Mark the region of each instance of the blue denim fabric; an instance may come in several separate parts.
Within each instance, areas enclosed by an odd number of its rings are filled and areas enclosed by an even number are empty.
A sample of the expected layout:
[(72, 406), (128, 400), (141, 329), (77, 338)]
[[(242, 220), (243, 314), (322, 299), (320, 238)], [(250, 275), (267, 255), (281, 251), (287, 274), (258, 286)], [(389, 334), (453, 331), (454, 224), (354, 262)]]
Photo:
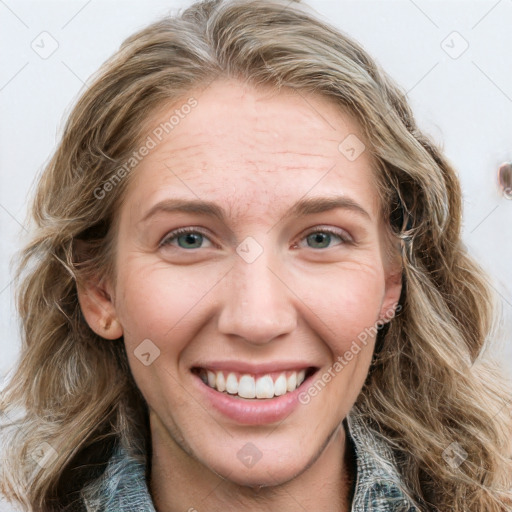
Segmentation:
[[(392, 452), (386, 441), (379, 436), (376, 431), (368, 427), (357, 414), (357, 410), (354, 407), (347, 417), (347, 432), (354, 444), (357, 472), (351, 512), (421, 512), (428, 509), (422, 508), (408, 496), (405, 485), (396, 468)], [(101, 495), (97, 499), (83, 500), (87, 511), (102, 512), (156, 512), (146, 483), (145, 464), (129, 455), (120, 447), (110, 460), (102, 479)]]

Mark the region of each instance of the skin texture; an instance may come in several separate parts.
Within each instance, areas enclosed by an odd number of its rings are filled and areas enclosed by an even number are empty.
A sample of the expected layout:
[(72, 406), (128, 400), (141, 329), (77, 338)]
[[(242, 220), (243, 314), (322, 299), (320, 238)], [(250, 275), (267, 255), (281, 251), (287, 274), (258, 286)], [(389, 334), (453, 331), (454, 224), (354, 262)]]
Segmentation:
[[(211, 511), (270, 510), (349, 510), (350, 498), (346, 481), (355, 471), (349, 460), (346, 435), (341, 423), (357, 398), (367, 375), (375, 342), (372, 338), (307, 405), (300, 405), (281, 422), (267, 425), (241, 425), (213, 409), (198, 390), (197, 379), (189, 370), (199, 362), (224, 360), (262, 363), (297, 360), (319, 367), (320, 377), (347, 350), (358, 336), (392, 311), (401, 293), (400, 268), (386, 260), (386, 227), (381, 215), (369, 150), (351, 162), (337, 147), (351, 133), (364, 140), (356, 123), (327, 98), (289, 91), (277, 93), (233, 81), (218, 81), (193, 94), (199, 104), (138, 164), (120, 210), (116, 260), (117, 283), (100, 282), (79, 290), (80, 303), (90, 327), (107, 340), (123, 336), (132, 372), (149, 406), (152, 441), (151, 490), (158, 511), (207, 510)], [(161, 212), (141, 223), (151, 206), (167, 198), (213, 201), (225, 210), (225, 220), (191, 212)], [(351, 197), (368, 215), (344, 207), (296, 217), (284, 215), (298, 200), (337, 195)], [(201, 248), (181, 248), (176, 238), (162, 248), (158, 244), (176, 228), (196, 226), (204, 236)], [(235, 251), (246, 237), (253, 237), (264, 251), (250, 264)], [(145, 338), (159, 348), (161, 354), (147, 367), (133, 353)], [(333, 234), (326, 248), (311, 247), (306, 235), (330, 227), (348, 242)], [(236, 453), (250, 441), (262, 455), (253, 467), (243, 465)], [(150, 127), (170, 118), (177, 104), (163, 106), (147, 121)]]

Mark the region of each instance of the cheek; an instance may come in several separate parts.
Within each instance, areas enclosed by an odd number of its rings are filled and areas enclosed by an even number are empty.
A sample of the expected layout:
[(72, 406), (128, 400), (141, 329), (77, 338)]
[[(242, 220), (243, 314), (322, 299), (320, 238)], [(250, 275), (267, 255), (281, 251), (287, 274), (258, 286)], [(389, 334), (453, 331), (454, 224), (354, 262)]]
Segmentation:
[(378, 321), (385, 290), (383, 274), (375, 268), (358, 266), (354, 266), (341, 268), (333, 272), (297, 279), (297, 294), (305, 305), (304, 314), (317, 331), (321, 333), (324, 340), (329, 344), (332, 351), (338, 354), (345, 352), (354, 340), (358, 340), (362, 333), (370, 331)]
[(199, 273), (190, 268), (176, 268), (170, 269), (168, 265), (146, 263), (140, 257), (131, 267), (125, 266), (124, 272), (118, 274), (117, 301), (116, 307), (124, 332), (124, 341), (131, 371), (138, 387), (150, 406), (164, 401), (166, 410), (172, 410), (186, 405), (188, 395), (180, 393), (170, 393), (169, 390), (175, 388), (179, 373), (180, 355), (193, 337), (195, 331), (200, 325), (198, 318), (208, 299), (208, 292), (214, 285), (214, 276), (205, 272)]
[[(209, 295), (223, 274), (216, 273), (214, 269), (185, 267), (169, 269), (168, 264), (159, 264), (145, 267), (139, 260), (139, 267), (119, 275), (117, 295), (120, 299), (116, 305), (116, 309), (125, 332), (125, 343), (133, 349), (145, 339), (153, 340), (161, 350), (172, 345), (172, 350), (180, 350), (180, 333), (193, 329), (198, 317), (198, 312), (208, 303)], [(173, 343), (169, 344), (170, 339)]]
[[(168, 263), (147, 261), (143, 256), (126, 261), (118, 275), (116, 310), (124, 330), (126, 349), (132, 352), (146, 339), (152, 340), (161, 351), (172, 352), (179, 355), (193, 335), (208, 319), (217, 297), (216, 288), (229, 270), (229, 266), (214, 265), (170, 267)], [(344, 352), (347, 346), (365, 330), (372, 327), (378, 319), (385, 290), (383, 272), (375, 262), (349, 262), (312, 272), (296, 266), (282, 272), (284, 280), (289, 282), (295, 298), (290, 295), (290, 307), (296, 307), (298, 316), (303, 316), (307, 321), (337, 353)]]

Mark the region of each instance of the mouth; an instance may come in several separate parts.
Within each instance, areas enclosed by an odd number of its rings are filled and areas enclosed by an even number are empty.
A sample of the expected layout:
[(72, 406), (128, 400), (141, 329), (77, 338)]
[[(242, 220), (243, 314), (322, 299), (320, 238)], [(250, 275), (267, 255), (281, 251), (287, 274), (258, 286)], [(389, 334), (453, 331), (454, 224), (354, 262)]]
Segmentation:
[(192, 373), (198, 376), (205, 385), (214, 390), (223, 394), (248, 400), (262, 401), (274, 399), (278, 397), (292, 393), (297, 389), (319, 369), (315, 367), (311, 366), (263, 373), (248, 373), (231, 370), (215, 370), (214, 368), (196, 367), (192, 367)]

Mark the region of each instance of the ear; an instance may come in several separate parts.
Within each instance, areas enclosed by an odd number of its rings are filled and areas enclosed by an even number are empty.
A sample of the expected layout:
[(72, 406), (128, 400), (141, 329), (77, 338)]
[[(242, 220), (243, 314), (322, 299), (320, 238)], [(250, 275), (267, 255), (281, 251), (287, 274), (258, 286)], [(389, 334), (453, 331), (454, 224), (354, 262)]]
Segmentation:
[(89, 326), (95, 333), (104, 338), (113, 340), (120, 338), (123, 334), (123, 329), (117, 317), (115, 306), (109, 289), (100, 281), (94, 280), (81, 285), (77, 284), (77, 292), (80, 306), (83, 314)]
[(391, 268), (386, 270), (385, 287), (385, 293), (379, 317), (380, 320), (386, 323), (390, 321), (394, 317), (401, 293), (402, 289), (402, 269), (401, 265), (396, 265)]

